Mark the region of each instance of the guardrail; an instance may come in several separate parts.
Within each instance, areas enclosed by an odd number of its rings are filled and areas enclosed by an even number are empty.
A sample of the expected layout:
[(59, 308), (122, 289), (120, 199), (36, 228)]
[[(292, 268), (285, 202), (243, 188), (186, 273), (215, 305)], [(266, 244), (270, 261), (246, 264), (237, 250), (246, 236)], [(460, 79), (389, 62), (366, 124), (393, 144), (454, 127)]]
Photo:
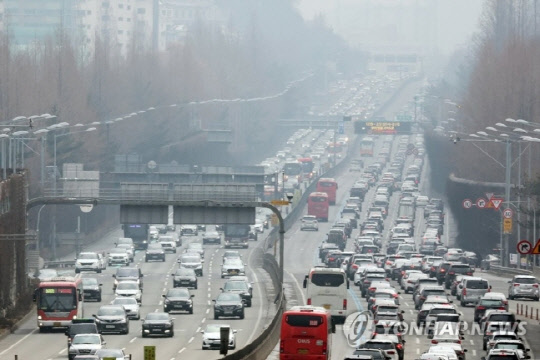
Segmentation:
[(497, 265), (490, 265), (490, 267), (488, 271), (491, 271), (497, 274), (497, 275), (501, 274), (520, 275), (532, 275), (532, 272), (528, 270), (516, 268), (505, 267)]
[(43, 267), (44, 268), (61, 268), (74, 267), (76, 262), (75, 260), (67, 260), (63, 261), (45, 261)]

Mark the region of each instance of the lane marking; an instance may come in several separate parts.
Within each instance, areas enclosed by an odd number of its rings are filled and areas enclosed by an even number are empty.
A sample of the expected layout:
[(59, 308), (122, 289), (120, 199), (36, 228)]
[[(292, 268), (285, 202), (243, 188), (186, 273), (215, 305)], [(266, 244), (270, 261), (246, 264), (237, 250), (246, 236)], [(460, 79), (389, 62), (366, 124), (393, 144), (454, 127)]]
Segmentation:
[(201, 323), (205, 323), (206, 319), (207, 318), (203, 318), (201, 322)]
[(180, 349), (178, 352), (179, 354), (186, 350), (185, 346), (184, 348)]
[(9, 347), (1, 352), (0, 351), (0, 355), (2, 355), (9, 351), (20, 343), (22, 342), (35, 333), (39, 330), (39, 328), (35, 328), (34, 330), (29, 333)]
[(289, 271), (285, 270), (285, 271), (293, 280), (302, 298), (302, 305), (307, 303), (306, 297), (298, 281)]
[(210, 309), (206, 309), (206, 313), (207, 315), (210, 311)]
[(196, 333), (199, 333), (201, 331), (201, 327), (198, 327), (196, 331)]
[(188, 342), (189, 343), (193, 342), (194, 338), (195, 337), (191, 337)]
[(57, 354), (61, 355), (67, 351), (67, 349), (64, 349), (62, 350)]
[(131, 339), (130, 342), (131, 343), (132, 343), (138, 338), (136, 337), (135, 337)]

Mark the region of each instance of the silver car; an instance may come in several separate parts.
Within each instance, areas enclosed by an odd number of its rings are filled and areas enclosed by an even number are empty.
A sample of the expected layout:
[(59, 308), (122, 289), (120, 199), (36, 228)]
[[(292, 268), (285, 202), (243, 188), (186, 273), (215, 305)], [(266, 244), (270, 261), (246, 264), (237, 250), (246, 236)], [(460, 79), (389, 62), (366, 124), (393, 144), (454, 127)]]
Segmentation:
[(201, 331), (202, 337), (202, 348), (203, 350), (215, 348), (217, 349), (220, 348), (221, 327), (225, 327), (229, 328), (229, 340), (228, 349), (236, 349), (236, 336), (237, 330), (233, 330), (228, 324), (208, 324), (205, 329)]
[(221, 278), (224, 278), (230, 276), (241, 275), (245, 275), (245, 268), (244, 264), (241, 259), (228, 259), (224, 261), (224, 262), (221, 269)]
[(307, 215), (302, 218), (300, 230), (311, 230), (318, 231), (318, 222), (316, 216), (308, 215)]
[(508, 292), (508, 298), (512, 300), (516, 298), (531, 298), (536, 301), (540, 301), (539, 285), (538, 280), (534, 276), (526, 275), (516, 275), (513, 279), (509, 281), (510, 286)]
[(80, 355), (95, 354), (97, 350), (102, 349), (106, 343), (103, 338), (100, 334), (76, 334), (71, 343), (68, 354), (68, 359), (71, 360), (75, 358), (75, 356)]
[(140, 306), (136, 299), (132, 297), (116, 297), (111, 303), (111, 305), (119, 305), (123, 306), (127, 314), (127, 317), (131, 319), (140, 320)]

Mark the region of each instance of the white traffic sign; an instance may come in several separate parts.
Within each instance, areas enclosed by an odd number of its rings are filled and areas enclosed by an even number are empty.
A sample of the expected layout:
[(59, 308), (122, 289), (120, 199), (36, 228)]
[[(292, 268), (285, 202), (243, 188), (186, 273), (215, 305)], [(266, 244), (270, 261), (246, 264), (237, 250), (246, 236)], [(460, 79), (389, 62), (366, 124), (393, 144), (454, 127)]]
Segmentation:
[(517, 246), (517, 250), (520, 254), (525, 255), (523, 254), (528, 254), (531, 252), (532, 248), (532, 243), (527, 240), (522, 240), (518, 242)]
[(487, 203), (486, 199), (482, 198), (478, 198), (476, 202), (476, 206), (481, 209), (485, 208), (487, 204)]
[(494, 193), (485, 193), (487, 200), (490, 201), (494, 195)]
[(490, 200), (495, 210), (499, 210), (500, 207), (503, 201), (503, 199), (501, 198), (493, 198), (493, 196)]
[(469, 209), (471, 208), (473, 204), (471, 200), (469, 199), (464, 199), (462, 203), (463, 208), (465, 209)]
[(93, 208), (93, 204), (80, 204), (80, 209), (83, 213), (87, 213), (91, 212)]
[(507, 208), (503, 210), (503, 217), (507, 219), (511, 219), (513, 216), (513, 210), (511, 208)]

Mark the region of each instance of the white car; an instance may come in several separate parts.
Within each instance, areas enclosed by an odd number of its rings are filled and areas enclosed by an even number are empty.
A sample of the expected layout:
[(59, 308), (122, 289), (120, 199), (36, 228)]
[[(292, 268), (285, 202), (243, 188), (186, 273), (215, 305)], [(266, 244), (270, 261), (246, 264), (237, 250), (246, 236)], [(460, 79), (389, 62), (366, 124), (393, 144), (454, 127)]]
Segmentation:
[(226, 259), (222, 265), (221, 272), (221, 278), (224, 278), (230, 276), (241, 275), (245, 275), (245, 268), (244, 264), (241, 259)]
[(132, 262), (134, 261), (134, 251), (132, 246), (128, 244), (119, 244), (118, 243), (117, 248), (124, 249), (128, 255), (129, 261)]
[(109, 251), (108, 258), (108, 264), (109, 266), (116, 265), (129, 265), (130, 261), (129, 256), (125, 248), (114, 248)]
[(135, 281), (122, 281), (118, 283), (114, 294), (118, 297), (130, 297), (135, 298), (136, 301), (140, 303), (142, 302), (142, 293), (138, 283)]
[(263, 233), (264, 231), (264, 224), (258, 219), (256, 219), (256, 223), (253, 225), (253, 229), (259, 233)]
[[(458, 360), (456, 353), (452, 347), (450, 347), (442, 345), (434, 345), (429, 348), (428, 352), (423, 354), (421, 358), (423, 360), (430, 360), (434, 359), (439, 360), (439, 359), (440, 358), (436, 357), (438, 355), (446, 356), (448, 360)], [(435, 357), (431, 356), (428, 355), (434, 353)]]
[(232, 329), (229, 324), (208, 324), (205, 329), (201, 331), (202, 337), (202, 348), (203, 350), (215, 348), (220, 349), (220, 339), (221, 335), (220, 332), (222, 327), (226, 327), (230, 329), (229, 332), (229, 340), (228, 349), (236, 349), (236, 335), (237, 331)]
[(309, 215), (304, 215), (301, 221), (301, 225), (300, 229), (301, 231), (306, 230), (311, 230), (318, 231), (318, 221), (316, 217), (317, 216)]
[(101, 273), (103, 266), (99, 257), (97, 253), (93, 252), (81, 252), (76, 260), (75, 265), (75, 272), (78, 273), (82, 271), (94, 271), (98, 273)]
[(426, 206), (429, 202), (429, 200), (428, 196), (421, 195), (416, 198), (416, 204), (418, 207), (422, 207)]
[(140, 306), (136, 299), (132, 297), (126, 297), (122, 296), (124, 297), (118, 297), (114, 299), (111, 303), (111, 305), (119, 305), (123, 306), (126, 311), (128, 318), (138, 320), (140, 320)]
[(73, 337), (70, 348), (69, 346), (68, 359), (70, 360), (74, 359), (78, 355), (89, 355), (95, 354), (97, 350), (102, 349), (106, 343), (101, 335), (97, 334), (90, 333), (88, 334), (77, 334)]

